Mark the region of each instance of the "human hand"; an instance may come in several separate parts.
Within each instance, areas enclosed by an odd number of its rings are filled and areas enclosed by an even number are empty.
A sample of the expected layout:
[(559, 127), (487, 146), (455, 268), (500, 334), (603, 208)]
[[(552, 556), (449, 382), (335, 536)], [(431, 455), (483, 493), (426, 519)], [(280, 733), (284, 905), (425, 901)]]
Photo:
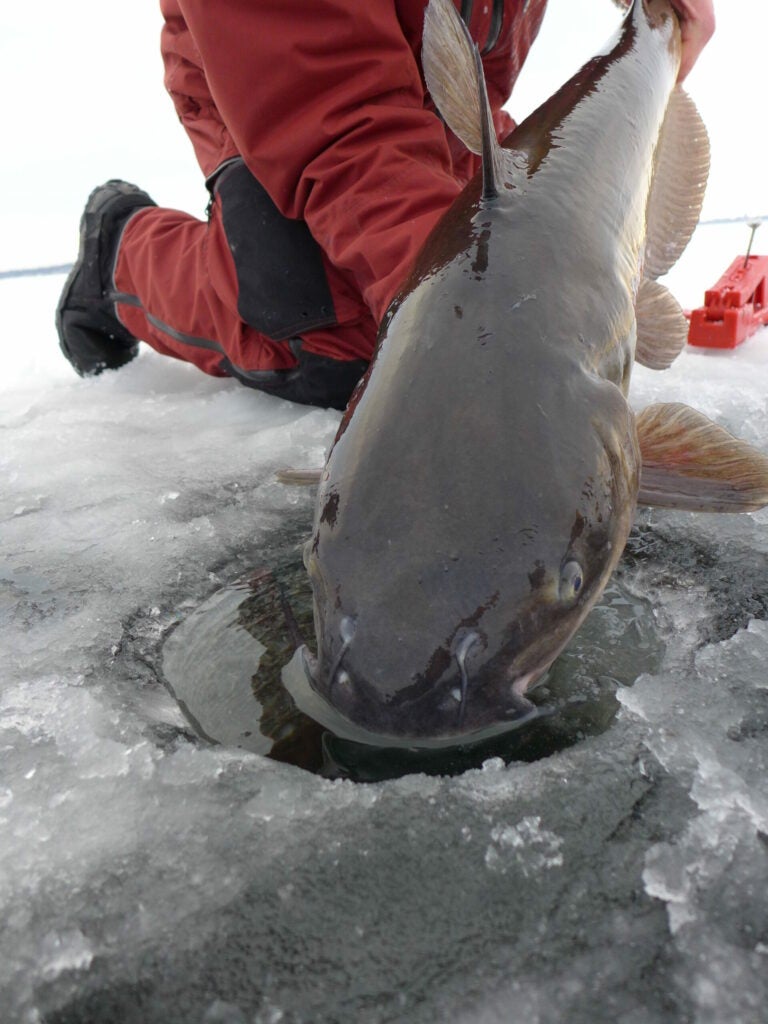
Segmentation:
[(678, 15), (681, 26), (682, 50), (678, 82), (682, 82), (691, 70), (701, 52), (715, 31), (714, 0), (670, 0)]

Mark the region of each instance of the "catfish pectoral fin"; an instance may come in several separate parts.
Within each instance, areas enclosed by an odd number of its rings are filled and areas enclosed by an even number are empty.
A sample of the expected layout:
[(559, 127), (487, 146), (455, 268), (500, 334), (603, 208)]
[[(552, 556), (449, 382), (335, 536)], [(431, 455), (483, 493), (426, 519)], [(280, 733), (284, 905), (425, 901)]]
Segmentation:
[(654, 173), (646, 211), (647, 234), (645, 251), (644, 276), (654, 279), (668, 272), (686, 247), (697, 224), (704, 197), (710, 162), (710, 147), (706, 129), (694, 102), (678, 87), (672, 92), (654, 157)]
[(310, 486), (318, 484), (321, 480), (323, 469), (303, 469), (285, 468), (275, 472), (275, 477), (278, 482), (286, 485), (305, 486)]
[(734, 512), (754, 511), (768, 505), (768, 457), (747, 443), (735, 437), (700, 413), (681, 403), (665, 403), (647, 407), (637, 416), (637, 428), (642, 460), (641, 480), (638, 503), (689, 511)]
[(648, 368), (658, 370), (667, 369), (684, 348), (688, 333), (688, 323), (678, 302), (664, 285), (650, 279), (642, 279), (636, 301), (637, 338), (635, 356), (637, 362)]

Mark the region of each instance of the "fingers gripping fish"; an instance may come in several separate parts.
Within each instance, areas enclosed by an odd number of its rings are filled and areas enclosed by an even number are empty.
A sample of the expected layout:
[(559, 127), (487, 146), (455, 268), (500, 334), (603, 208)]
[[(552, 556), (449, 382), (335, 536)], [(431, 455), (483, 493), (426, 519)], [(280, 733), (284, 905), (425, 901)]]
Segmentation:
[(446, 122), (469, 148), (482, 155), (482, 169), (437, 224), (385, 318), (373, 363), (344, 416), (321, 478), (313, 534), (305, 555), (314, 595), (317, 656), (301, 650), (302, 670), (284, 677), (301, 707), (337, 732), (374, 743), (420, 746), (464, 742), (509, 729), (532, 710), (524, 693), (548, 668), (599, 598), (623, 551), (638, 500), (675, 508), (741, 511), (768, 503), (768, 459), (685, 406), (654, 406), (636, 418), (626, 400), (634, 360), (659, 368), (669, 365), (685, 342), (685, 321), (675, 301), (658, 281), (683, 251), (698, 219), (708, 168), (707, 135), (691, 102), (675, 85), (680, 59), (679, 23), (668, 0), (634, 0), (611, 51), (594, 58), (499, 145), (494, 133), (479, 58), (450, 0), (431, 0), (426, 14), (423, 59), (428, 87)]

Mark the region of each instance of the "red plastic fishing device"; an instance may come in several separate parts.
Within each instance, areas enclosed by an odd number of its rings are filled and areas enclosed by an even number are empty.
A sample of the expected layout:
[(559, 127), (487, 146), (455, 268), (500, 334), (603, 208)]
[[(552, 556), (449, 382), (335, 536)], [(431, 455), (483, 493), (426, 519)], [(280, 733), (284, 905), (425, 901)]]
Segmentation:
[(768, 256), (747, 255), (736, 258), (714, 287), (705, 292), (705, 305), (690, 312), (688, 343), (693, 346), (726, 349), (734, 349), (759, 328), (768, 323)]

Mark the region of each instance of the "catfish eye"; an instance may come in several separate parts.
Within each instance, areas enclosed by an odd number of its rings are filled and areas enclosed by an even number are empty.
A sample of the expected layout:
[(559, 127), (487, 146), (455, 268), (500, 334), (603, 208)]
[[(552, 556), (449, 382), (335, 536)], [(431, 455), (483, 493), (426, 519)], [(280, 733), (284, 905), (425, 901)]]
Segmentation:
[(573, 603), (578, 597), (583, 588), (583, 571), (581, 566), (576, 560), (570, 560), (563, 565), (560, 576), (559, 591), (560, 600), (564, 603)]

